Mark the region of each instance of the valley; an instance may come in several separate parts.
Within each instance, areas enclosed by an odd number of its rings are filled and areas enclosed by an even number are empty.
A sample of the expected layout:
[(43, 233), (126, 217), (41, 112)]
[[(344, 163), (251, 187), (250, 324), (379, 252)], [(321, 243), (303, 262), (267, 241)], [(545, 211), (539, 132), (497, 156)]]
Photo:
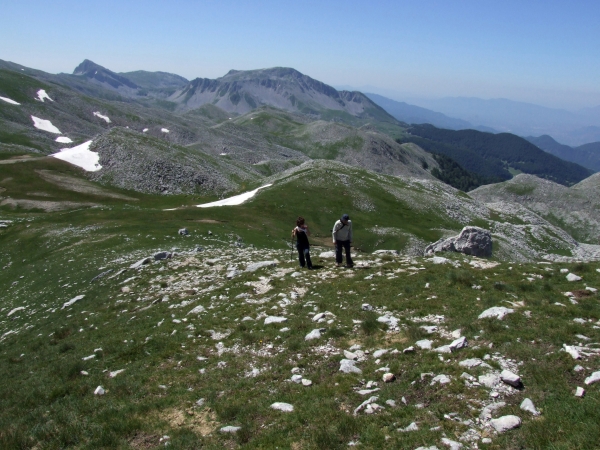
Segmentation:
[[(230, 72), (218, 80), (188, 79), (164, 72), (112, 72), (87, 60), (70, 75), (53, 75), (5, 62), (0, 65), (0, 301), (0, 447), (5, 448), (347, 448), (593, 448), (598, 440), (600, 305), (600, 262), (598, 176), (586, 168), (552, 157), (518, 136), (500, 136), (511, 150), (526, 148), (528, 157), (506, 159), (507, 151), (484, 161), (482, 155), (503, 145), (487, 134), (463, 133), (435, 141), (445, 131), (399, 122), (361, 93), (338, 91), (290, 68)], [(478, 162), (501, 180), (463, 192), (433, 176), (444, 169), (425, 144), (434, 141), (444, 148), (468, 150), (464, 163), (455, 153), (449, 155), (474, 173)], [(426, 245), (457, 234), (468, 225), (490, 231), (493, 256), (484, 259), (450, 251), (425, 257)], [(354, 225), (353, 268), (335, 267), (330, 229), (343, 212), (349, 214)], [(308, 221), (314, 271), (300, 270), (290, 233), (298, 214)], [(228, 206), (202, 206), (256, 190), (246, 201)]]

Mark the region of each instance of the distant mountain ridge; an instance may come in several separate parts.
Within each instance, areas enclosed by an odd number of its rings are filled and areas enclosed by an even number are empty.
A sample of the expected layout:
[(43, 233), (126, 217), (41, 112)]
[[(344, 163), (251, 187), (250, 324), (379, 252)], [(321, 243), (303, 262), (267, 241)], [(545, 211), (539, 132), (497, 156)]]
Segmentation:
[(566, 161), (571, 161), (596, 172), (600, 171), (600, 142), (594, 142), (576, 147), (572, 147), (565, 145), (559, 143), (550, 136), (546, 135), (536, 137), (526, 137), (527, 140), (543, 150), (560, 158)]
[(190, 81), (178, 75), (162, 72), (137, 71), (118, 74), (106, 68), (86, 59), (74, 71), (72, 75), (61, 74), (65, 81), (77, 89), (73, 84), (78, 79), (85, 79), (90, 83), (134, 101), (153, 102), (157, 105), (175, 111), (183, 112), (195, 109), (207, 104), (212, 104), (230, 113), (243, 114), (263, 106), (269, 106), (284, 110), (327, 120), (338, 120), (352, 123), (353, 119), (374, 120), (398, 124), (397, 120), (382, 108), (360, 92), (339, 91), (292, 68), (280, 67), (244, 71), (232, 70), (218, 79), (198, 78)]
[(500, 132), (507, 132), (523, 136), (537, 136), (547, 134), (552, 136), (561, 143), (575, 146), (600, 140), (600, 114), (597, 108), (588, 108), (573, 112), (562, 109), (550, 108), (526, 102), (520, 102), (507, 99), (483, 99), (472, 97), (447, 97), (440, 99), (420, 99), (417, 105), (427, 108), (443, 113), (443, 114), (492, 128)]
[(84, 77), (93, 82), (104, 85), (108, 85), (114, 89), (127, 88), (132, 90), (136, 90), (140, 87), (127, 78), (117, 74), (91, 61), (86, 59), (73, 70), (73, 75)]
[(467, 170), (488, 177), (493, 177), (501, 179), (510, 179), (513, 173), (523, 172), (569, 186), (590, 176), (592, 171), (572, 162), (565, 161), (542, 150), (523, 138), (509, 133), (494, 134), (481, 132), (474, 130), (463, 130), (457, 131), (437, 128), (431, 125), (413, 125), (409, 130), (408, 141), (416, 144), (428, 151), (445, 155), (453, 159)]
[(472, 124), (464, 120), (449, 117), (444, 114), (403, 102), (399, 102), (377, 94), (371, 93), (364, 94), (375, 102), (398, 120), (410, 124), (421, 124), (428, 123), (440, 128), (445, 128), (458, 130), (459, 129), (473, 128)]
[(184, 111), (197, 108), (207, 103), (211, 103), (229, 112), (244, 114), (261, 106), (269, 106), (291, 112), (296, 112), (326, 119), (347, 116), (365, 119), (372, 119), (394, 123), (399, 122), (382, 108), (360, 92), (339, 91), (292, 68), (276, 67), (275, 68), (244, 71), (232, 70), (222, 77), (216, 79), (198, 78), (193, 80), (186, 86), (169, 96), (167, 100), (177, 104), (176, 109)]

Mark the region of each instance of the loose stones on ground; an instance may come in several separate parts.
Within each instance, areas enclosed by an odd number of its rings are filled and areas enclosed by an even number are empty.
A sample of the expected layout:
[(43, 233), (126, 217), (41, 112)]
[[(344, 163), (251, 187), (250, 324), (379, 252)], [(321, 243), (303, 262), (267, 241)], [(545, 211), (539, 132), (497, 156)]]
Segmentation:
[(491, 425), (498, 433), (502, 433), (512, 429), (517, 428), (521, 425), (521, 420), (518, 416), (510, 415), (506, 415), (508, 416), (503, 416), (497, 419), (490, 420)]

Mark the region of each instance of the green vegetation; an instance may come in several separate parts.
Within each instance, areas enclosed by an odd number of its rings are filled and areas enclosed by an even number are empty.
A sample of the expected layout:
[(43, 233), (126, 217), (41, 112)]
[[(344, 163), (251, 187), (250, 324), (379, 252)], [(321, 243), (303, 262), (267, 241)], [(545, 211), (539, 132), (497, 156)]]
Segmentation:
[[(465, 387), (458, 361), (497, 353), (518, 363), (526, 390), (500, 399), (508, 404), (500, 413), (522, 416), (522, 428), (493, 438), (492, 448), (592, 448), (600, 438), (597, 385), (589, 386), (585, 400), (574, 399), (571, 391), (590, 373), (573, 373), (574, 360), (559, 349), (582, 333), (597, 342), (600, 334), (592, 325), (600, 319), (598, 295), (590, 293), (571, 305), (562, 293), (582, 286), (568, 283), (558, 269), (565, 267), (583, 276), (587, 285), (600, 285), (598, 264), (502, 264), (487, 270), (474, 269), (460, 256), (449, 256), (459, 267), (436, 265), (425, 259), (370, 254), (377, 248), (404, 250), (407, 236), (372, 232), (392, 228), (429, 242), (440, 238), (440, 229), (461, 229), (436, 207), (416, 209), (418, 195), (427, 195), (429, 205), (436, 197), (399, 179), (322, 161), (275, 181), (274, 188), (261, 191), (253, 201), (234, 207), (200, 209), (192, 206), (212, 199), (195, 196), (153, 196), (109, 188), (85, 180), (77, 168), (50, 157), (24, 163), (0, 164), (2, 197), (36, 202), (37, 207), (2, 205), (0, 219), (14, 221), (0, 231), (3, 260), (0, 282), (3, 297), (0, 326), (0, 448), (157, 448), (166, 434), (173, 449), (206, 447), (293, 448), (345, 448), (352, 440), (367, 448), (413, 448), (439, 444), (443, 432), (456, 439), (469, 428), (443, 416), (455, 412), (465, 420), (478, 418), (483, 404), (490, 403), (488, 389)], [(461, 329), (470, 346), (440, 360), (436, 352), (401, 353), (420, 339), (436, 339), (435, 346), (450, 342), (436, 334), (427, 334), (413, 318), (443, 314), (443, 330)], [(331, 250), (331, 227), (342, 211), (351, 211), (355, 229), (355, 270), (335, 269), (332, 260), (318, 257), (322, 250)], [(305, 216), (310, 226), (314, 270), (292, 278), (297, 265), (294, 251), (290, 262), (289, 232), (298, 213)], [(338, 370), (343, 351), (358, 343), (364, 350), (398, 349), (357, 363), (363, 374), (344, 374)], [(385, 410), (369, 415), (352, 411), (367, 398), (356, 393), (369, 379), (378, 382), (376, 394)], [(525, 302), (501, 322), (476, 318), (486, 307), (508, 305), (507, 300)], [(230, 265), (243, 270), (250, 262), (278, 259), (278, 266), (227, 278)], [(130, 264), (156, 252), (178, 248), (173, 259), (151, 263), (136, 271)], [(532, 418), (517, 408), (526, 395), (543, 411), (541, 419)], [(448, 374), (452, 381), (447, 386), (431, 385), (431, 378), (421, 373)], [(377, 319), (386, 313), (398, 318), (399, 330), (392, 332)], [(371, 210), (358, 210), (354, 205), (358, 192), (369, 195)], [(313, 384), (309, 388), (289, 381), (294, 367)], [(274, 401), (294, 404), (292, 414), (269, 408)], [(313, 313), (330, 311), (332, 323), (314, 323)], [(264, 325), (266, 315), (287, 316), (287, 323)], [(326, 328), (321, 339), (306, 342), (305, 336), (315, 328)], [(398, 379), (386, 385), (378, 368), (387, 367)], [(397, 430), (417, 421), (420, 430), (404, 434)], [(219, 428), (229, 425), (242, 427), (236, 434), (219, 433)], [(47, 201), (70, 207), (49, 211)], [(62, 305), (80, 294), (85, 297), (68, 307)], [(201, 304), (206, 311), (198, 315), (187, 313)], [(92, 394), (98, 385), (107, 390), (103, 397)], [(480, 367), (468, 371), (475, 377), (486, 372)], [(524, 280), (523, 273), (540, 275), (531, 282)], [(376, 311), (362, 311), (361, 303), (370, 303)], [(176, 232), (185, 226), (191, 232), (188, 238)], [(580, 324), (571, 320), (580, 317), (595, 322)], [(75, 191), (76, 179), (87, 191)], [(57, 181), (69, 177), (69, 188)], [(396, 408), (385, 404), (387, 399), (396, 401)], [(110, 372), (125, 370), (111, 378)]]
[(500, 182), (501, 180), (497, 178), (481, 176), (476, 173), (470, 172), (464, 169), (452, 159), (446, 155), (433, 153), (433, 156), (440, 168), (433, 168), (431, 174), (440, 180), (462, 191), (467, 192), (476, 188), (482, 185)]
[(532, 194), (535, 190), (535, 186), (533, 185), (519, 184), (514, 183), (516, 184), (509, 184), (505, 185), (505, 189), (509, 192), (516, 195), (522, 196)]
[(414, 142), (426, 150), (433, 153), (440, 153), (450, 157), (467, 170), (481, 175), (497, 177), (504, 179), (512, 178), (509, 170), (531, 174), (565, 185), (572, 185), (588, 177), (592, 172), (588, 169), (573, 163), (564, 161), (543, 151), (526, 140), (515, 135), (507, 133), (492, 134), (471, 130), (463, 130), (457, 131), (441, 129), (427, 125), (414, 125), (408, 130), (410, 134), (406, 138), (409, 142)]

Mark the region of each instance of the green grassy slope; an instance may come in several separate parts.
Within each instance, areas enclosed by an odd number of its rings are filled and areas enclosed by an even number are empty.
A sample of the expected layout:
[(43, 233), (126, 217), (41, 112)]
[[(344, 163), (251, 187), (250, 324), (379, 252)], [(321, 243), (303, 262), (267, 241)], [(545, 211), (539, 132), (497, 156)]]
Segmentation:
[[(202, 209), (192, 206), (212, 199), (195, 196), (152, 196), (99, 186), (84, 179), (79, 170), (61, 161), (46, 158), (0, 165), (0, 197), (40, 202), (37, 209), (0, 205), (0, 220), (11, 220), (0, 232), (1, 263), (0, 284), (0, 448), (159, 448), (165, 435), (173, 448), (236, 447), (344, 448), (353, 440), (368, 448), (410, 448), (440, 444), (442, 433), (456, 441), (469, 428), (477, 428), (480, 437), (493, 437), (491, 448), (591, 448), (598, 439), (598, 387), (589, 385), (586, 399), (575, 399), (571, 392), (591, 371), (573, 372), (575, 361), (559, 348), (576, 343), (582, 333), (596, 342), (600, 337), (594, 325), (600, 318), (597, 295), (582, 289), (600, 283), (597, 264), (502, 264), (487, 270), (475, 269), (462, 257), (452, 257), (458, 267), (432, 264), (429, 260), (371, 255), (371, 250), (393, 248), (410, 252), (411, 242), (428, 242), (463, 225), (440, 208), (451, 192), (435, 181), (424, 183), (384, 176), (332, 162), (313, 162), (271, 178), (275, 185), (241, 206)], [(512, 359), (525, 385), (525, 391), (501, 391), (502, 414), (516, 413), (524, 419), (521, 429), (499, 436), (478, 425), (469, 426), (444, 417), (452, 412), (475, 423), (483, 405), (490, 403), (489, 389), (466, 386), (460, 376), (465, 370), (475, 377), (486, 372), (483, 368), (463, 369), (457, 362), (489, 354), (493, 370)], [(350, 213), (355, 227), (355, 270), (334, 269), (332, 260), (318, 257), (322, 250), (331, 250), (330, 228), (342, 212)], [(314, 271), (292, 276), (297, 263), (290, 260), (289, 233), (297, 214), (304, 214), (312, 231)], [(448, 332), (460, 328), (470, 346), (440, 359), (435, 352), (401, 353), (419, 339), (434, 339), (434, 347), (450, 342), (450, 338), (424, 332), (420, 325), (431, 325), (431, 314), (445, 317), (437, 326)], [(399, 350), (357, 363), (363, 374), (344, 374), (338, 371), (342, 353), (355, 344), (372, 353), (377, 349)], [(351, 413), (366, 398), (357, 393), (369, 381), (377, 382), (378, 403), (386, 408), (372, 415)], [(477, 320), (478, 313), (491, 306), (512, 306), (507, 301), (524, 303), (503, 321)], [(130, 269), (132, 263), (161, 250), (176, 251), (173, 259)], [(278, 259), (278, 267), (226, 277), (234, 267), (242, 272), (251, 262)], [(517, 407), (528, 396), (543, 413), (540, 419), (531, 418)], [(387, 313), (398, 318), (398, 330), (391, 332), (377, 319)], [(584, 278), (581, 283), (568, 283), (558, 269), (566, 267)], [(446, 374), (452, 378), (449, 385), (431, 385), (431, 377), (421, 373)], [(314, 384), (308, 387), (289, 381), (294, 367)], [(286, 414), (269, 408), (274, 401), (294, 404), (294, 412)], [(71, 203), (67, 209), (43, 212), (44, 202)], [(325, 328), (322, 339), (306, 341), (305, 336), (315, 328)], [(267, 315), (287, 317), (284, 324), (263, 325)], [(381, 366), (398, 378), (388, 385), (381, 381)], [(562, 293), (577, 289), (578, 304), (571, 304)], [(242, 427), (233, 435), (217, 431), (227, 425)], [(315, 323), (311, 314), (328, 311), (325, 322)], [(414, 420), (420, 431), (399, 433)], [(64, 309), (63, 304), (81, 294), (85, 297)], [(374, 305), (375, 312), (362, 312), (361, 303)], [(206, 311), (198, 315), (187, 313), (200, 304)], [(98, 385), (107, 390), (103, 397), (92, 394)], [(471, 209), (475, 205), (465, 196), (459, 196)], [(186, 226), (189, 238), (176, 233)], [(396, 408), (384, 403), (394, 399)], [(581, 363), (591, 367), (595, 359)]]

